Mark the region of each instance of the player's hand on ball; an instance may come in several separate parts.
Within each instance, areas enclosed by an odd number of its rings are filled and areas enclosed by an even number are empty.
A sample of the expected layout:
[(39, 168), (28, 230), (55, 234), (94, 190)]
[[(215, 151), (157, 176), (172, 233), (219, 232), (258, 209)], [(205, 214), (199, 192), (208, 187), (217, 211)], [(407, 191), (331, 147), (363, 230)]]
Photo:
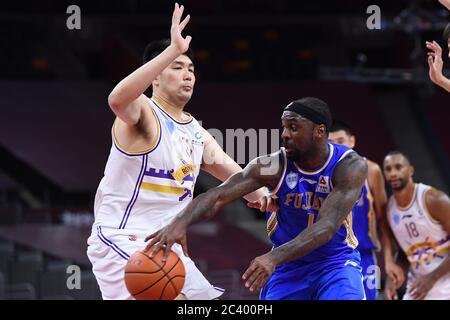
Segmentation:
[(255, 258), (251, 263), (249, 267), (245, 272), (242, 278), (246, 281), (245, 286), (251, 291), (260, 290), (265, 284), (268, 279), (274, 271), (276, 266), (271, 256), (271, 252)]
[(174, 243), (179, 243), (182, 247), (184, 254), (188, 257), (188, 249), (186, 235), (187, 230), (187, 226), (179, 220), (175, 219), (168, 225), (162, 229), (158, 231), (153, 233), (145, 238), (146, 242), (150, 240), (146, 248), (149, 249), (153, 247), (150, 255), (152, 258), (156, 255), (159, 250), (164, 250), (164, 253), (162, 261), (165, 262), (170, 252), (171, 248)]

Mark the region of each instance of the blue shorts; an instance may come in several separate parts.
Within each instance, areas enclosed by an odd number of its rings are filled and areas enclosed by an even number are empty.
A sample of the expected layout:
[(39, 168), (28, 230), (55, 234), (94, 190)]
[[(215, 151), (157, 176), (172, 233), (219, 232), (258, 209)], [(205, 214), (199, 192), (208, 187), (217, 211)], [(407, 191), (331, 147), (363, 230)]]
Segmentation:
[(361, 259), (361, 263), (362, 271), (364, 278), (364, 288), (367, 300), (376, 300), (378, 292), (377, 291), (377, 281), (379, 281), (376, 273), (378, 269), (374, 269), (377, 265), (375, 257), (375, 253), (371, 250), (360, 250)]
[(287, 270), (280, 271), (277, 269), (272, 275), (262, 290), (260, 296), (260, 300), (364, 300), (365, 298), (363, 283), (363, 278), (359, 261), (357, 262), (348, 260), (341, 263), (331, 265), (317, 264), (317, 263)]

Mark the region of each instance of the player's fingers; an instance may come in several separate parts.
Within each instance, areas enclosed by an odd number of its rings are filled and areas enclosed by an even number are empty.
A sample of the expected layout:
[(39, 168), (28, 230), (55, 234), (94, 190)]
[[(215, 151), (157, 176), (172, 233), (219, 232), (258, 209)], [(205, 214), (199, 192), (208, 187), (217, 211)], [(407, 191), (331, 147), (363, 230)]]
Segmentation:
[(267, 211), (272, 212), (276, 212), (280, 209), (279, 208), (276, 202), (273, 198), (269, 198), (269, 203), (267, 207)]
[(261, 211), (259, 212), (264, 212), (266, 211), (268, 202), (266, 197), (264, 197), (259, 200), (261, 205), (260, 206), (259, 210)]
[(242, 277), (243, 280), (249, 279), (247, 278), (253, 273), (256, 268), (256, 266), (254, 262), (252, 260), (252, 262), (248, 268), (244, 273)]
[(394, 272), (389, 272), (389, 274), (388, 275), (391, 281), (394, 285), (396, 285), (398, 281), (397, 274)]
[(147, 236), (144, 241), (146, 242), (151, 239), (156, 237), (156, 235), (160, 232), (158, 231), (155, 232)]
[(251, 208), (259, 209), (261, 205), (260, 206), (260, 202), (256, 201), (257, 202), (247, 202), (247, 206)]
[(438, 51), (441, 51), (442, 49), (440, 45), (435, 41), (433, 41), (434, 44)]
[(175, 3), (174, 9), (172, 17), (172, 24), (175, 24), (177, 12), (178, 12), (178, 3)]
[(146, 248), (147, 250), (151, 248), (155, 243), (159, 242), (159, 241), (158, 237), (153, 238), (147, 245)]
[(186, 40), (188, 47), (190, 43), (192, 39), (192, 37), (190, 36), (186, 36)]
[(179, 26), (180, 32), (183, 31), (183, 30), (189, 21), (190, 19), (190, 15), (188, 14), (185, 18), (180, 24)]
[(434, 57), (433, 55), (429, 55), (427, 59), (428, 64), (430, 68), (432, 68), (434, 63)]
[(164, 262), (166, 261), (171, 251), (171, 246), (172, 248), (173, 243), (168, 242), (164, 247), (164, 252), (162, 260)]
[(151, 254), (150, 252), (150, 257), (152, 258), (163, 248), (164, 244), (160, 242), (159, 242), (153, 246), (152, 249)]
[(250, 291), (257, 291), (261, 289), (263, 289), (262, 288), (266, 282), (268, 277), (266, 274), (260, 274), (260, 276), (258, 278), (250, 288)]
[(261, 275), (262, 271), (261, 269), (257, 268), (253, 273), (249, 275), (247, 280), (246, 281), (245, 285), (247, 288), (251, 288)]
[(178, 26), (180, 24), (181, 18), (183, 14), (184, 8), (184, 6), (182, 5), (180, 5), (176, 15), (175, 22)]
[(182, 241), (181, 239), (181, 245), (185, 256), (187, 257), (189, 256), (188, 253), (188, 248), (187, 241), (186, 237), (183, 237)]

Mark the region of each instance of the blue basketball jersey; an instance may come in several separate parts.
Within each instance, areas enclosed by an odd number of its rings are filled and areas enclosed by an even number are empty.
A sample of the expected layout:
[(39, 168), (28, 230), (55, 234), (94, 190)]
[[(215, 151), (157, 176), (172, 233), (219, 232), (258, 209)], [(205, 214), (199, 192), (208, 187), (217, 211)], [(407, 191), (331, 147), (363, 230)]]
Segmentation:
[[(301, 169), (296, 163), (287, 158), (284, 148), (280, 149), (282, 172), (277, 186), (271, 193), (277, 200), (280, 210), (275, 213), (267, 212), (267, 231), (275, 248), (293, 239), (300, 233), (315, 222), (322, 204), (333, 188), (332, 181), (332, 175), (337, 164), (348, 155), (354, 151), (342, 145), (335, 144), (328, 142), (328, 157), (324, 165), (318, 170), (312, 172)], [(277, 271), (289, 270), (299, 267), (317, 263), (330, 265), (337, 264), (350, 260), (360, 261), (359, 254), (355, 249), (359, 244), (353, 230), (353, 215), (350, 211), (349, 214), (333, 238), (328, 242), (305, 256), (277, 267)]]
[(354, 231), (359, 243), (357, 248), (359, 251), (370, 250), (379, 250), (380, 246), (377, 234), (376, 220), (376, 216), (374, 208), (374, 201), (367, 181), (367, 179), (363, 188), (361, 196), (353, 209), (353, 213)]

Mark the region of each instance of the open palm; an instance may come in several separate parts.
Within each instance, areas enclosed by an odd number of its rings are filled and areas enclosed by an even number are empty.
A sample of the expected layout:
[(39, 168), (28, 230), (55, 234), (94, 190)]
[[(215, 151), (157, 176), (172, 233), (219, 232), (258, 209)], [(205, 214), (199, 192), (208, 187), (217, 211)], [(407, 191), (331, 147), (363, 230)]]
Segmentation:
[(187, 15), (184, 20), (180, 23), (183, 13), (184, 9), (183, 5), (179, 6), (178, 3), (175, 3), (175, 7), (172, 18), (171, 35), (171, 45), (175, 46), (182, 54), (187, 51), (192, 38), (191, 36), (186, 36), (184, 39), (181, 33), (189, 21), (190, 19), (190, 15)]

